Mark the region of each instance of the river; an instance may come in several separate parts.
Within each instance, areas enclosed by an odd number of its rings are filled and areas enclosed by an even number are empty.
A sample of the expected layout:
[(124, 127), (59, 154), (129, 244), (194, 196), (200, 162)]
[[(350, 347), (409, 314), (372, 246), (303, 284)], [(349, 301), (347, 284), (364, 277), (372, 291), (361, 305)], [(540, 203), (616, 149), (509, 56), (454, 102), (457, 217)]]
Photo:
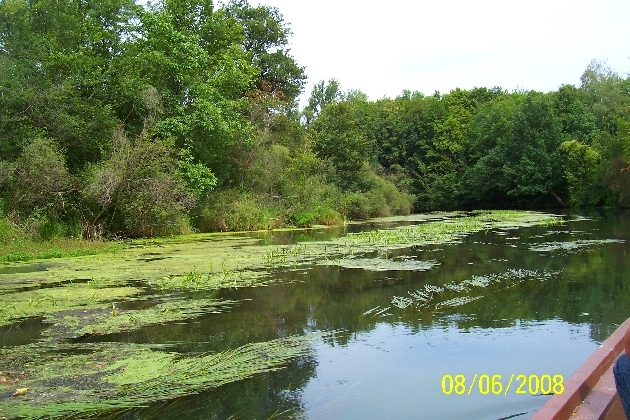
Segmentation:
[[(569, 377), (630, 313), (630, 212), (610, 211), (563, 213), (563, 223), (516, 228), (515, 222), (480, 225), (479, 219), (457, 215), (427, 215), (332, 228), (197, 237), (132, 244), (123, 253), (2, 267), (4, 325), (0, 326), (0, 416), (17, 412), (36, 419), (54, 409), (58, 416), (103, 412), (101, 418), (150, 419), (488, 419), (528, 419), (554, 393), (560, 393)], [(283, 338), (308, 336), (306, 351), (291, 352)], [(211, 362), (211, 371), (191, 367), (195, 359)], [(207, 278), (197, 272), (198, 264), (209, 265)], [(168, 375), (191, 382), (181, 388)], [(13, 396), (15, 389), (26, 389), (23, 396)], [(510, 219), (510, 213), (495, 216)]]
[[(125, 418), (230, 419), (302, 418), (307, 419), (528, 419), (563, 383), (630, 313), (630, 216), (629, 212), (603, 211), (565, 215), (568, 222), (561, 226), (482, 231), (466, 237), (458, 244), (447, 244), (399, 249), (387, 257), (402, 260), (434, 261), (438, 264), (426, 271), (380, 271), (315, 264), (294, 270), (283, 268), (274, 273), (278, 281), (266, 287), (221, 291), (220, 297), (241, 302), (225, 313), (207, 315), (190, 322), (144, 328), (138, 331), (114, 335), (98, 339), (144, 343), (176, 343), (176, 350), (187, 353), (224, 350), (252, 342), (317, 331), (326, 333), (314, 343), (311, 354), (278, 371), (266, 373), (190, 396), (129, 412)], [(486, 278), (496, 279), (496, 286), (477, 289), (477, 300), (428, 312), (392, 306), (393, 297), (405, 297), (428, 284), (438, 287)], [(335, 230), (266, 234), (260, 238), (273, 245), (327, 239), (353, 231), (389, 227), (370, 224)]]

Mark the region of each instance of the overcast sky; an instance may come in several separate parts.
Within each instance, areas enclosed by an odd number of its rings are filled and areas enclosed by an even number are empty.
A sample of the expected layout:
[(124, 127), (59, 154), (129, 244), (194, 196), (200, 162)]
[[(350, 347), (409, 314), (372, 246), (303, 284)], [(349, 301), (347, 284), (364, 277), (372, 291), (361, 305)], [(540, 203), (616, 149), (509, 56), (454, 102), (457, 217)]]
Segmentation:
[(290, 42), (291, 52), (301, 66), (305, 66), (308, 80), (304, 96), (308, 97), (313, 84), (323, 79), (337, 78), (342, 90), (361, 89), (372, 101), (384, 97), (396, 97), (405, 89), (416, 90), (428, 95), (437, 90), (447, 94), (451, 89), (500, 86), (509, 91), (519, 88), (546, 91), (556, 90), (561, 84), (579, 84), (580, 75), (592, 59), (607, 60), (608, 65), (624, 77), (630, 72), (630, 0), (474, 0), (451, 0), (427, 1), (393, 0), (374, 2), (347, 0), (249, 0), (252, 5), (262, 4), (278, 8), (294, 32)]

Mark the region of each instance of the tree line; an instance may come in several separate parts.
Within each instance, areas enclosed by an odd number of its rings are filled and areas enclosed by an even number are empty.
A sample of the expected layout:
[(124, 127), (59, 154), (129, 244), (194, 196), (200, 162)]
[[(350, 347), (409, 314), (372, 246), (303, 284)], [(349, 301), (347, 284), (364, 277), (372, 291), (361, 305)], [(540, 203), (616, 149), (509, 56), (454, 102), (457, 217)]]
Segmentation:
[[(624, 79), (601, 62), (593, 60), (581, 76), (580, 86), (563, 85), (553, 92), (517, 91), (510, 93), (500, 88), (455, 89), (447, 94), (424, 95), (407, 91), (397, 98), (367, 101), (360, 95), (344, 99), (342, 95), (327, 102), (315, 91), (338, 85), (334, 80), (316, 86), (307, 107), (317, 118), (308, 127), (320, 135), (315, 147), (321, 155), (331, 157), (342, 173), (353, 158), (343, 148), (364, 152), (357, 161), (370, 161), (374, 167), (394, 177), (416, 197), (415, 210), (436, 210), (482, 208), (524, 208), (628, 206), (630, 201), (630, 78)], [(359, 174), (356, 162), (343, 179), (351, 180)]]
[(303, 90), (307, 74), (289, 53), (290, 28), (277, 8), (249, 5), (247, 0), (234, 0), (216, 7), (212, 1), (168, 0), (143, 5), (131, 0), (3, 0), (0, 7), (0, 235), (10, 230), (41, 240), (53, 237), (152, 236), (199, 231), (272, 228), (287, 225), (303, 226), (417, 211), (473, 208), (623, 206), (630, 204), (629, 161), (630, 83), (599, 62), (590, 63), (578, 88), (569, 84), (547, 93), (478, 88), (428, 96), (408, 91), (396, 98), (370, 101), (362, 91), (341, 91), (336, 79), (315, 84), (307, 106), (300, 110), (297, 99)]

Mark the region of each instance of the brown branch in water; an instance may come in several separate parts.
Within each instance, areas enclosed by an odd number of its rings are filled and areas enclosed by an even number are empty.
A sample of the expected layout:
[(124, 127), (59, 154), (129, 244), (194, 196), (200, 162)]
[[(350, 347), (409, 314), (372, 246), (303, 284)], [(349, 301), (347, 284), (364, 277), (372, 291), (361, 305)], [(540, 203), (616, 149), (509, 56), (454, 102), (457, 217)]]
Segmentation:
[(559, 197), (552, 189), (551, 193), (553, 197), (554, 197), (561, 207), (566, 208), (567, 208), (567, 206), (565, 202), (563, 201), (561, 197)]

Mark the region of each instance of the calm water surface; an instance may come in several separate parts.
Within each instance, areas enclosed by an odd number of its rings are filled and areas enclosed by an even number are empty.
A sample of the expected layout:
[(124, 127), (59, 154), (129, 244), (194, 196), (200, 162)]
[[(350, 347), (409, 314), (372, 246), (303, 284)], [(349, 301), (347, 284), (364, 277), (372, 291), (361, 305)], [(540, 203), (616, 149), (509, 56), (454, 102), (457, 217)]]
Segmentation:
[[(297, 271), (277, 271), (278, 282), (268, 287), (224, 291), (217, 297), (242, 301), (226, 313), (208, 315), (191, 322), (145, 328), (136, 332), (109, 336), (104, 339), (146, 343), (175, 343), (179, 352), (221, 351), (249, 343), (316, 331), (329, 332), (314, 344), (312, 353), (280, 371), (260, 375), (195, 395), (128, 413), (125, 418), (220, 419), (395, 419), (528, 419), (550, 396), (524, 386), (525, 395), (517, 395), (517, 375), (562, 375), (565, 381), (614, 329), (630, 315), (630, 214), (626, 212), (601, 212), (566, 216), (570, 220), (565, 226), (482, 232), (468, 236), (461, 244), (419, 247), (398, 251), (392, 256), (438, 261), (440, 265), (423, 272), (381, 272), (316, 265)], [(555, 273), (547, 280), (530, 280), (507, 287), (488, 288), (476, 294), (484, 296), (474, 302), (429, 314), (393, 307), (379, 315), (364, 313), (376, 307), (387, 308), (394, 296), (403, 296), (428, 284), (438, 286), (479, 276), (504, 273), (511, 269)], [(475, 375), (501, 375), (503, 389), (499, 395), (481, 394), (478, 382), (469, 393), (445, 395), (442, 385), (444, 375), (465, 375), (467, 388)], [(288, 243), (306, 240), (321, 240), (345, 232), (329, 230), (324, 232), (288, 232), (263, 237), (267, 243)], [(554, 252), (532, 247), (553, 243)], [(512, 374), (515, 379), (506, 395), (504, 391)], [(376, 226), (353, 226), (349, 230), (372, 229)], [(586, 242), (613, 239), (617, 242)]]

